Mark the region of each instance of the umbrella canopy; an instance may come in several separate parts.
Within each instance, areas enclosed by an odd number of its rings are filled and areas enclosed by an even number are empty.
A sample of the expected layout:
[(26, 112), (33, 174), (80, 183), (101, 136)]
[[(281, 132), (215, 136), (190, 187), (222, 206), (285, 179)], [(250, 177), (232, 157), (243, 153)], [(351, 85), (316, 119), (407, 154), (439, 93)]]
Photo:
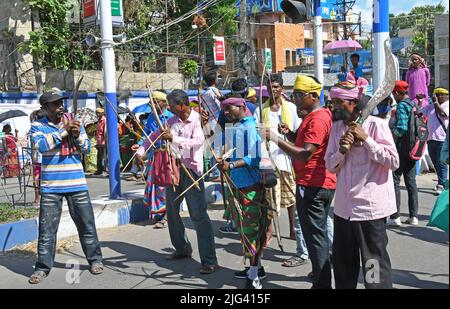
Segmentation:
[(25, 116), (28, 116), (24, 111), (20, 110), (11, 110), (0, 114), (0, 123), (8, 119)]
[(352, 40), (338, 40), (340, 41), (336, 41), (329, 43), (324, 47), (323, 52), (327, 54), (343, 54), (353, 52), (360, 50), (362, 50), (362, 46), (356, 41)]
[(149, 104), (147, 103), (140, 105), (136, 107), (131, 111), (136, 114), (141, 113), (151, 113), (151, 108)]
[(78, 109), (76, 116), (76, 120), (80, 121), (83, 126), (86, 126), (90, 124), (96, 123), (98, 120), (98, 118), (94, 110), (93, 110), (89, 108), (83, 108), (79, 110)]

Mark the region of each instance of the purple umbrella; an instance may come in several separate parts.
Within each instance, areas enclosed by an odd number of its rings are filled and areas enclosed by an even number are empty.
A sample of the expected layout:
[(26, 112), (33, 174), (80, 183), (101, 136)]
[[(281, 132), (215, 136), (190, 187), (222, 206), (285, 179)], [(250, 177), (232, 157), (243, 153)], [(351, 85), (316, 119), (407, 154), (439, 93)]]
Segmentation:
[(336, 41), (329, 43), (324, 47), (323, 52), (327, 54), (343, 54), (353, 52), (360, 50), (362, 50), (362, 46), (356, 41), (352, 40), (338, 40), (340, 41)]

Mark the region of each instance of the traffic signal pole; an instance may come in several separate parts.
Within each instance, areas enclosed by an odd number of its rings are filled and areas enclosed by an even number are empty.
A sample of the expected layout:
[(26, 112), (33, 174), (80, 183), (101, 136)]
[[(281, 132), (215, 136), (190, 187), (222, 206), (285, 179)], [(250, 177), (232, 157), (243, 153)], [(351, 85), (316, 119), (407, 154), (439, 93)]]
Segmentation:
[(374, 0), (373, 5), (373, 38), (374, 42), (373, 53), (373, 92), (375, 92), (381, 83), (385, 72), (386, 54), (385, 56), (384, 44), (385, 40), (389, 38), (389, 0)]

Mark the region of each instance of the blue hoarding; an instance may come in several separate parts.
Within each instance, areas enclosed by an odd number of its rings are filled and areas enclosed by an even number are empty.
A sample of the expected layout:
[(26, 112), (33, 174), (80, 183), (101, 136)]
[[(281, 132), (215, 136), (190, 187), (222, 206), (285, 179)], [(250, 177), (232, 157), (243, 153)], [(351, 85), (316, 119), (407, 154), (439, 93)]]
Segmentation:
[[(281, 5), (282, 0), (247, 0), (247, 12), (249, 16), (251, 15), (270, 12), (282, 12)], [(335, 6), (336, 0), (321, 0), (322, 18), (326, 19), (337, 20), (342, 20), (342, 13), (339, 6)], [(236, 0), (236, 5), (239, 9), (240, 5), (240, 0)], [(311, 7), (312, 13), (314, 12), (313, 7)], [(312, 6), (314, 5), (314, 1), (312, 1)], [(237, 13), (239, 16), (239, 11)]]

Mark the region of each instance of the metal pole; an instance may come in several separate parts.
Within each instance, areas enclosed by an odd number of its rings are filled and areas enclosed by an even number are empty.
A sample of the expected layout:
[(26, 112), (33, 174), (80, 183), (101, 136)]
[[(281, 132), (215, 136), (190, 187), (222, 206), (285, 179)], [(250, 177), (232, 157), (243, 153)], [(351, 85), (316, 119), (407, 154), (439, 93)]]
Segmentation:
[[(315, 76), (322, 84), (324, 83), (323, 62), (324, 61), (323, 56), (323, 47), (322, 24), (322, 17), (321, 0), (314, 0), (314, 12), (315, 12), (313, 21), (314, 33), (314, 48), (315, 60), (314, 64), (315, 70)], [(321, 97), (321, 102), (324, 103), (323, 91)]]
[[(167, 27), (166, 30), (166, 52), (169, 52), (169, 27)], [(168, 0), (165, 0), (165, 22), (167, 25), (168, 15)]]
[(110, 198), (113, 199), (121, 196), (120, 173), (120, 157), (118, 135), (118, 122), (116, 114), (112, 108), (117, 108), (116, 93), (116, 80), (115, 76), (116, 72), (115, 63), (115, 56), (113, 46), (113, 37), (111, 11), (111, 5), (110, 0), (100, 0), (101, 33), (102, 37), (101, 43), (103, 63), (104, 90), (105, 96), (110, 102), (112, 104), (106, 104), (105, 106), (107, 121), (107, 131), (108, 137), (107, 141), (108, 153), (109, 179)]
[(385, 40), (389, 38), (389, 0), (374, 0), (373, 7), (373, 32), (374, 38), (373, 59), (373, 92), (375, 92), (381, 83), (384, 75), (385, 69), (385, 58), (384, 44)]

